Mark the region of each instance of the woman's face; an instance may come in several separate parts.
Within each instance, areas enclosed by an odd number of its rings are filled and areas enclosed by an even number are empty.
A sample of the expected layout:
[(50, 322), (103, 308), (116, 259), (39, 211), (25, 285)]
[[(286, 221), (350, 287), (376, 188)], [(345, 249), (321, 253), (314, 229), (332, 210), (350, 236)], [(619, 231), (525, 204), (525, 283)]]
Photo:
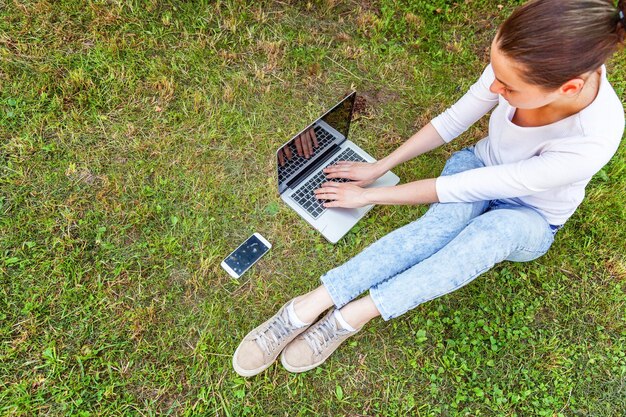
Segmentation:
[(522, 109), (536, 109), (547, 105), (555, 101), (560, 97), (559, 90), (549, 91), (536, 85), (524, 81), (519, 74), (522, 73), (521, 66), (517, 63), (503, 54), (499, 49), (495, 39), (491, 46), (491, 63), (496, 79), (490, 86), (490, 91), (497, 94), (501, 95), (511, 106)]

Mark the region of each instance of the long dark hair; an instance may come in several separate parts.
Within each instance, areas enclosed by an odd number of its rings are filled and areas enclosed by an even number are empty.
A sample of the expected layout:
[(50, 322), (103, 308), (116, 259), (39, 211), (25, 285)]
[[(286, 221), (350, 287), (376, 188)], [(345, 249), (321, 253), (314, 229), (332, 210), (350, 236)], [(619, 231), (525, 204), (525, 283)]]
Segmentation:
[(499, 50), (522, 66), (522, 76), (528, 82), (553, 91), (569, 80), (576, 77), (599, 68), (624, 42), (626, 34), (626, 19), (619, 15), (620, 10), (626, 16), (626, 0), (619, 0), (617, 9), (612, 0), (532, 0), (517, 9), (500, 27), (496, 39)]

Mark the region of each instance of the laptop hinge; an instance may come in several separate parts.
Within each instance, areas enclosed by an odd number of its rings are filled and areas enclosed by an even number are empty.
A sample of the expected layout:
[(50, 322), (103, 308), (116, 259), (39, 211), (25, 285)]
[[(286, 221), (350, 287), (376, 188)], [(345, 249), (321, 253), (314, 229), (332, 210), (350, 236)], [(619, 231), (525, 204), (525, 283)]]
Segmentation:
[(328, 149), (319, 157), (311, 165), (291, 179), (287, 184), (287, 188), (293, 188), (299, 185), (310, 174), (315, 171), (321, 166), (334, 154), (340, 150), (340, 145), (334, 144)]

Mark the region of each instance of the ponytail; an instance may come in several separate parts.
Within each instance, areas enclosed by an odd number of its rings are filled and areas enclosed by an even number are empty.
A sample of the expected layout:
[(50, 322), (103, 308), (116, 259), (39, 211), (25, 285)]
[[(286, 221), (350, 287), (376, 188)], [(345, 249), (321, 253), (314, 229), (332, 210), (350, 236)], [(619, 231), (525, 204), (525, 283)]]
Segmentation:
[(626, 39), (626, 0), (619, 0), (618, 5), (618, 21), (616, 27), (616, 32), (618, 37), (618, 41), (622, 47)]

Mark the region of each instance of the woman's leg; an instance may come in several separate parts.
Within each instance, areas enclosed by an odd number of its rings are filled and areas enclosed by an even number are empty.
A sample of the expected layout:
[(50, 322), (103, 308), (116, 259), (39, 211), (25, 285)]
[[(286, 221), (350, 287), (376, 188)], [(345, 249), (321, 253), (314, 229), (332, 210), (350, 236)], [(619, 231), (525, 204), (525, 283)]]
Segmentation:
[[(333, 301), (325, 287), (321, 285), (314, 290), (300, 297), (294, 298), (294, 307), (297, 317), (305, 322), (311, 322), (317, 318), (321, 313), (333, 305)], [(343, 316), (350, 325), (355, 328), (359, 328), (370, 320), (380, 315), (373, 301), (369, 295), (367, 295), (345, 305), (340, 309)]]
[(398, 316), (422, 303), (449, 293), (465, 285), (484, 272), (503, 260), (528, 261), (538, 258), (548, 250), (554, 239), (550, 226), (540, 214), (529, 208), (505, 204), (474, 218), (461, 233), (435, 254), (409, 269), (373, 287), (370, 291), (370, 296), (384, 319), (388, 320)]
[[(545, 220), (537, 213), (532, 210), (504, 204), (492, 211), (484, 214), (473, 220), (469, 233), (462, 235), (450, 243), (451, 247), (446, 248), (446, 252), (453, 254), (458, 253), (454, 248), (458, 246), (471, 247), (471, 243), (463, 240), (469, 237), (477, 241), (491, 240), (500, 250), (479, 269), (489, 268), (499, 261), (504, 260), (523, 262), (535, 259), (547, 251), (553, 240), (554, 234)], [(381, 314), (370, 294), (349, 303), (340, 310), (344, 319), (354, 328), (360, 328), (369, 321)], [(501, 243), (495, 243), (503, 238), (508, 245), (508, 254)], [(488, 236), (499, 233), (499, 230), (503, 232), (499, 239), (493, 239)], [(512, 235), (518, 238), (517, 240), (505, 237), (507, 228)], [(474, 261), (479, 262), (485, 257), (475, 257)], [(457, 267), (468, 264), (462, 261), (457, 263)], [(510, 223), (511, 224), (499, 226), (498, 223)], [(454, 290), (447, 287), (445, 293)], [(472, 229), (476, 229), (479, 233), (472, 233)], [(434, 262), (441, 257), (438, 253)], [(411, 272), (416, 273), (418, 268)], [(464, 282), (468, 283), (471, 279)]]
[(321, 313), (333, 305), (333, 301), (325, 287), (322, 285), (312, 291), (294, 299), (294, 309), (297, 316), (304, 322), (311, 322), (317, 318)]
[(468, 283), (483, 272), (502, 260), (527, 261), (537, 258), (546, 252), (553, 241), (553, 234), (548, 223), (534, 210), (522, 207), (501, 205), (497, 209), (474, 218), (464, 230), (439, 251), (411, 268), (372, 288), (369, 295), (347, 304), (339, 312), (332, 311), (306, 331), (294, 339), (281, 353), (281, 361), (286, 369), (292, 372), (304, 372), (320, 365), (348, 338), (362, 328), (369, 320), (381, 314), (385, 320), (398, 316), (424, 302), (451, 292)]
[(374, 318), (380, 316), (380, 312), (370, 295), (368, 294), (343, 306), (340, 310), (341, 315), (350, 326), (355, 329), (360, 329), (368, 322)]

